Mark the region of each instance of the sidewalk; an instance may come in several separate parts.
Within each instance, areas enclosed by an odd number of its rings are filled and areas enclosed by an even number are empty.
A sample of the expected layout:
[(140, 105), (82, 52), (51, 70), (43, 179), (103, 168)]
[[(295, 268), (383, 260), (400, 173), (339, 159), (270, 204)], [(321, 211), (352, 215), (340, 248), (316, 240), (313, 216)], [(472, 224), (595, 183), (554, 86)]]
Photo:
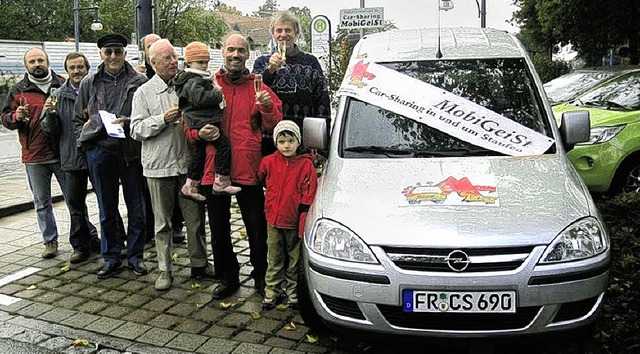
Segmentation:
[[(319, 337), (309, 332), (298, 313), (290, 309), (261, 310), (261, 296), (256, 293), (249, 275), (250, 271), (248, 240), (244, 236), (242, 221), (236, 205), (232, 206), (232, 236), (235, 250), (241, 264), (241, 287), (232, 298), (213, 302), (210, 294), (216, 284), (211, 281), (193, 281), (189, 278), (190, 270), (186, 242), (174, 248), (174, 286), (167, 292), (157, 292), (153, 286), (158, 273), (155, 249), (153, 243), (148, 243), (145, 250), (145, 260), (151, 273), (140, 278), (127, 269), (116, 276), (105, 280), (97, 280), (96, 273), (100, 266), (100, 257), (95, 255), (87, 262), (74, 265), (67, 263), (72, 251), (68, 241), (69, 216), (64, 202), (54, 203), (54, 210), (60, 233), (60, 253), (55, 259), (41, 259), (42, 242), (35, 218), (31, 196), (24, 173), (16, 173), (2, 177), (3, 182), (0, 186), (0, 337), (23, 342), (33, 343), (56, 352), (75, 353), (170, 353), (187, 352), (210, 353), (286, 353), (301, 352), (324, 353), (335, 352), (346, 353), (359, 350), (345, 348), (357, 343), (343, 344), (334, 337)], [(87, 201), (91, 220), (99, 227), (97, 205), (94, 194), (90, 194)], [(79, 338), (87, 339), (90, 347), (73, 347), (73, 341)], [(53, 193), (57, 200), (61, 200), (59, 188), (55, 187)], [(126, 221), (126, 209), (121, 201), (121, 212)]]

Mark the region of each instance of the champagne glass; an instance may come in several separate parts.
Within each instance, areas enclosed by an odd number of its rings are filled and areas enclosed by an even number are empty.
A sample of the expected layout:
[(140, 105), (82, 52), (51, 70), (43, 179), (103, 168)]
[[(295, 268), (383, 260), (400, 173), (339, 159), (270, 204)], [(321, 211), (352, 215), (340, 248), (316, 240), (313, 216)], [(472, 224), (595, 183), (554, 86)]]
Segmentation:
[[(178, 108), (179, 106), (179, 98), (176, 96), (174, 96), (171, 101), (171, 107), (174, 108)], [(174, 124), (178, 124), (181, 122), (180, 117), (173, 122)], [(182, 112), (178, 113), (181, 114), (181, 113)]]
[(283, 41), (278, 41), (277, 49), (280, 56), (283, 61), (286, 61), (286, 41), (282, 40)]
[(263, 89), (262, 84), (263, 86), (263, 82), (262, 75), (258, 74), (256, 74), (254, 78), (254, 85), (255, 93), (261, 92)]
[(53, 107), (52, 110), (56, 111), (57, 101), (58, 103), (58, 98), (59, 97), (51, 95), (53, 96), (50, 96), (50, 101)]
[(21, 95), (18, 99), (19, 101), (19, 106), (21, 106), (25, 109), (24, 116), (24, 120), (27, 121), (29, 120), (30, 116), (28, 109), (28, 103), (27, 98)]

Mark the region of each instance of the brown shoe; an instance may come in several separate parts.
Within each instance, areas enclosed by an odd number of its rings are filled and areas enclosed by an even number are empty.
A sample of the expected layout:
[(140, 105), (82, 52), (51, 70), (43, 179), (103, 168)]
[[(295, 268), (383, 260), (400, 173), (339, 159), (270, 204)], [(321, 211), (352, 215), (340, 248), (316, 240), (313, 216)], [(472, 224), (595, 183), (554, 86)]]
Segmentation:
[(52, 258), (56, 256), (58, 252), (58, 243), (54, 241), (55, 242), (45, 243), (44, 246), (45, 246), (44, 250), (42, 254), (42, 258), (48, 259)]

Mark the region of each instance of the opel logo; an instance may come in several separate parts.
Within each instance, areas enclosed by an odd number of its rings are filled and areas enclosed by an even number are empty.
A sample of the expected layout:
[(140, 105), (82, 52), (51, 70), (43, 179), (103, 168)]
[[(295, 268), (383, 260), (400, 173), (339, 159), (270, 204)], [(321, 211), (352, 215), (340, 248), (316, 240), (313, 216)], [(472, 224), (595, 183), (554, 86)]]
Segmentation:
[(467, 269), (467, 268), (471, 262), (470, 261), (468, 255), (464, 252), (460, 250), (454, 250), (448, 254), (448, 255), (445, 259), (449, 268), (456, 272), (461, 272)]

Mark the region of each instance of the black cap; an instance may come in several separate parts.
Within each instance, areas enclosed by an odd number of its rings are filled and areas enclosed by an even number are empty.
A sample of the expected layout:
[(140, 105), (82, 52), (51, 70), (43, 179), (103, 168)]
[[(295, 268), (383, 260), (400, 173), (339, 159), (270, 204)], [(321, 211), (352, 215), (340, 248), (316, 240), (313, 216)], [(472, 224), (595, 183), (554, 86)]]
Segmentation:
[(127, 45), (127, 39), (123, 35), (115, 33), (107, 34), (102, 36), (97, 40), (97, 44), (98, 48), (109, 47), (113, 47), (117, 46), (126, 47)]

